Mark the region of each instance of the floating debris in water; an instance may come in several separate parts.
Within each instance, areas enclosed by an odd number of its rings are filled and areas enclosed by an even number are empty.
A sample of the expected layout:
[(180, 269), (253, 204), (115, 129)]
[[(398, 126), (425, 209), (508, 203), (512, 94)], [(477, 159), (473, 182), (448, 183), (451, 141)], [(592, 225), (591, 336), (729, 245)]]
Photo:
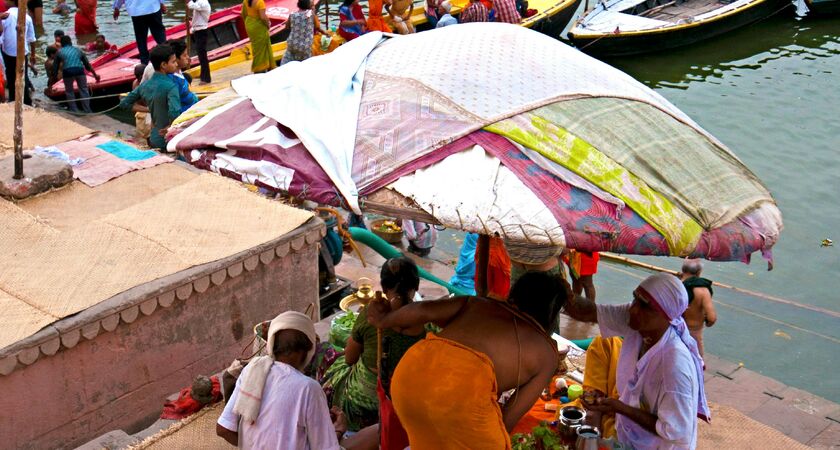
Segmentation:
[(790, 335), (780, 330), (776, 330), (774, 333), (775, 336), (785, 338), (783, 339), (791, 340), (792, 338)]
[(826, 238), (821, 241), (821, 247), (829, 247), (833, 246), (833, 241), (831, 240), (832, 239)]

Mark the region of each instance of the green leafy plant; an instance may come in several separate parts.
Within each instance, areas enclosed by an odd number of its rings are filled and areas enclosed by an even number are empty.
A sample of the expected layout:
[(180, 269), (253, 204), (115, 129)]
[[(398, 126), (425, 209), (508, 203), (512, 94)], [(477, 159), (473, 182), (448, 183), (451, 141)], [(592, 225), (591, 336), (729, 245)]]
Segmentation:
[(529, 433), (524, 434), (520, 433), (515, 434), (511, 437), (512, 447), (513, 450), (567, 450), (566, 446), (562, 444), (560, 438), (552, 428), (544, 420)]

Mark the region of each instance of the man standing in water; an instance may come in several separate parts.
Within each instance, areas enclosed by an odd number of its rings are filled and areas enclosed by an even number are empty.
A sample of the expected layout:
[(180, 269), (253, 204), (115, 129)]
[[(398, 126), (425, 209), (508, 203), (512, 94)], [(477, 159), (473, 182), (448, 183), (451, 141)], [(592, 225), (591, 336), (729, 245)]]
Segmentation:
[(113, 5), (113, 17), (115, 21), (118, 20), (122, 6), (125, 5), (127, 11), (131, 18), (140, 59), (142, 64), (146, 64), (149, 62), (148, 35), (150, 31), (155, 41), (158, 45), (163, 44), (166, 40), (165, 28), (162, 21), (162, 14), (166, 12), (166, 7), (163, 0), (114, 0)]
[(682, 270), (679, 276), (686, 289), (688, 297), (688, 307), (683, 315), (692, 337), (696, 340), (700, 354), (704, 355), (703, 332), (704, 326), (712, 327), (716, 321), (716, 313), (713, 302), (712, 281), (701, 277), (703, 266), (701, 261), (696, 259), (686, 259), (682, 266)]

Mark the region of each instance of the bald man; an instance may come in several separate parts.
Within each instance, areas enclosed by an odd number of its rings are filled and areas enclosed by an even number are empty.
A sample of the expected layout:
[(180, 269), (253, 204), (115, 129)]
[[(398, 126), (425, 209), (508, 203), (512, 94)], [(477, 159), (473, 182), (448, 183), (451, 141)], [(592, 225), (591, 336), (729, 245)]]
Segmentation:
[(701, 277), (703, 265), (699, 259), (685, 259), (679, 277), (686, 289), (688, 296), (688, 307), (683, 315), (691, 335), (696, 340), (701, 357), (704, 353), (703, 332), (704, 325), (710, 327), (714, 325), (717, 317), (712, 298), (713, 296), (712, 281)]

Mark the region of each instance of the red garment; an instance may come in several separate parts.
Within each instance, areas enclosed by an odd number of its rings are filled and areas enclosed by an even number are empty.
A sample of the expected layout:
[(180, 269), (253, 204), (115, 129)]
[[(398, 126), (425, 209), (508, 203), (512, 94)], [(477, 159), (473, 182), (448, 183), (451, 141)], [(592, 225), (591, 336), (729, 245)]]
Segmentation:
[[(98, 51), (96, 47), (97, 47), (97, 45), (96, 41), (94, 41), (86, 44), (86, 51), (91, 52)], [(115, 47), (116, 47), (106, 41), (104, 45), (104, 49), (101, 51), (108, 51)]]
[(96, 0), (76, 0), (76, 12), (74, 18), (76, 35), (93, 34), (98, 31), (98, 26), (96, 23)]
[(408, 437), (406, 432), (403, 428), (391, 401), (386, 395), (380, 379), (377, 384), (377, 395), (379, 400), (380, 418), (380, 450), (403, 450), (409, 446)]
[[(181, 390), (178, 399), (173, 402), (168, 401), (164, 404), (164, 408), (160, 417), (163, 419), (179, 420), (189, 416), (202, 409), (203, 405), (194, 399), (190, 394), (192, 388), (188, 387)], [(212, 376), (210, 379), (212, 383), (212, 398), (211, 403), (216, 403), (222, 399), (221, 389), (219, 381), (217, 376)]]
[(496, 12), (495, 21), (503, 23), (519, 24), (522, 18), (516, 8), (515, 0), (495, 0), (495, 8)]
[[(340, 21), (351, 20), (357, 20), (366, 21), (364, 13), (361, 7), (357, 2), (349, 8), (342, 5), (339, 10)], [(365, 31), (360, 25), (355, 25), (351, 27), (345, 27), (339, 26), (337, 31), (339, 35), (347, 41), (354, 39), (365, 33)], [(349, 15), (347, 12), (349, 9)]]
[(488, 8), (479, 1), (474, 1), (466, 8), (462, 12), (459, 19), (459, 23), (482, 22), (488, 22)]

